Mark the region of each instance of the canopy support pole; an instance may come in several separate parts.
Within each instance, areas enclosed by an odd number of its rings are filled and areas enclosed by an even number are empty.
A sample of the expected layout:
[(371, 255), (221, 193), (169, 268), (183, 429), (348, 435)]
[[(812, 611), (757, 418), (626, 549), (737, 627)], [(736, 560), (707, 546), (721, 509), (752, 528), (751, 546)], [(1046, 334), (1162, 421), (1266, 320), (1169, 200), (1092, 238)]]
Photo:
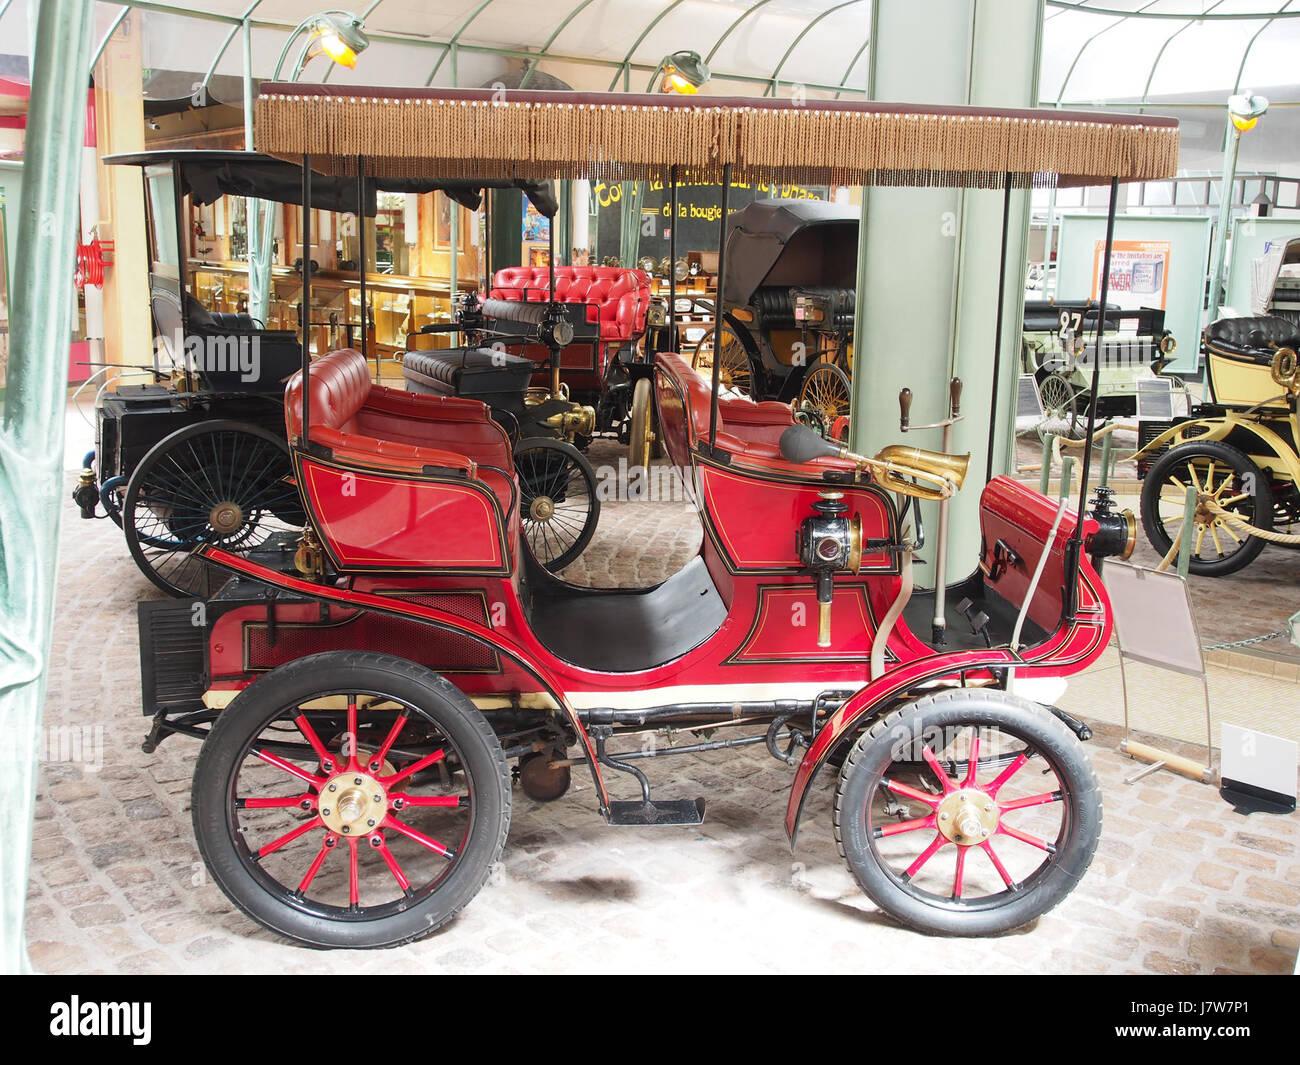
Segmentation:
[(1119, 177), (1111, 179), (1105, 240), (1100, 283), (1097, 331), (1094, 348), (1089, 410), (1080, 476), (1081, 480), (1076, 525), (1066, 550), (1066, 618), (1073, 620), (1077, 607), (1077, 583), (1082, 545), (1083, 528), (1086, 517), (1086, 505), (1097, 410), (1097, 399), (1100, 382), (1101, 352), (1106, 320), (1106, 311), (1119, 186)]
[(301, 367), (302, 377), (301, 400), (301, 447), (309, 450), (311, 335), (311, 252), (311, 180), (310, 155), (304, 154), (302, 158), (302, 213), (301, 217), (302, 269), (302, 289), (300, 302), (301, 342), (302, 346)]
[(719, 413), (720, 365), (720, 352), (723, 316), (722, 300), (726, 263), (726, 243), (729, 190), (731, 182), (731, 166), (728, 162), (723, 168), (720, 206), (717, 279), (716, 283), (714, 337), (712, 357), (712, 388), (710, 412), (709, 440), (710, 450), (716, 448), (716, 436)]
[(678, 352), (676, 315), (676, 227), (678, 204), (677, 164), (673, 164), (670, 168), (669, 182), (670, 202), (669, 235), (669, 268), (668, 272), (669, 288), (668, 337), (668, 350)]
[(191, 392), (195, 389), (188, 343), (189, 334), (188, 329), (187, 287), (188, 273), (187, 248), (189, 238), (180, 163), (177, 159), (172, 165), (176, 230), (178, 291), (181, 333), (179, 340), (180, 351), (173, 353), (173, 357), (180, 356), (184, 365), (185, 392)]
[[(366, 190), (364, 156), (358, 155), (356, 159), (357, 191), (358, 265), (360, 315), (360, 348), (363, 359), (368, 358), (368, 332), (369, 310), (367, 288), (367, 265), (365, 236), (366, 220), (365, 210), (366, 198)], [(376, 345), (375, 358), (375, 382), (380, 384), (381, 366), (379, 351)]]
[[(1002, 360), (1002, 341), (1003, 337), (1008, 248), (1008, 238), (1012, 191), (1012, 173), (1006, 172), (1004, 182), (1004, 197), (1001, 230), (1001, 244), (997, 294), (994, 355), (991, 392), (989, 434), (987, 448), (986, 483), (992, 480), (993, 475), (998, 405), (1000, 401), (1000, 375)], [(943, 561), (941, 551), (939, 563)]]

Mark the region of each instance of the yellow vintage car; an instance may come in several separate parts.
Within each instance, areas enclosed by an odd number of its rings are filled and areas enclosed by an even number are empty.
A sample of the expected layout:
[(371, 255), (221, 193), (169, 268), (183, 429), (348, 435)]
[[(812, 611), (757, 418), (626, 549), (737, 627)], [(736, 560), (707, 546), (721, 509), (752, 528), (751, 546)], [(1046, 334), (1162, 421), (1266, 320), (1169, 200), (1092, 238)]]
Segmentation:
[(1205, 328), (1203, 340), (1208, 390), (1205, 403), (1192, 409), (1191, 415), (1144, 441), (1136, 456), (1143, 483), (1141, 502), (1143, 524), (1151, 544), (1163, 554), (1169, 551), (1183, 524), (1187, 487), (1196, 487), (1199, 498), (1194, 522), (1189, 571), (1204, 576), (1224, 576), (1240, 569), (1258, 557), (1266, 542), (1221, 514), (1215, 506), (1238, 516), (1257, 529), (1287, 532), (1300, 525), (1300, 467), (1297, 396), (1300, 391), (1296, 350), (1300, 343), (1300, 325), (1284, 316), (1266, 316), (1222, 319)]

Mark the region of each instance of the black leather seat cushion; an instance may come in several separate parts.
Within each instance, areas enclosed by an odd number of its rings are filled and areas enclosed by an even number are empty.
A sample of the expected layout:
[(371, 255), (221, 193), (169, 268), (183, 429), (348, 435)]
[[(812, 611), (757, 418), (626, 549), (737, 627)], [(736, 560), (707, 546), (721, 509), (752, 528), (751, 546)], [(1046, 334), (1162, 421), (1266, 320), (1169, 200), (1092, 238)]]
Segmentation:
[(1272, 345), (1294, 347), (1300, 342), (1297, 325), (1283, 318), (1272, 316), (1219, 319), (1206, 327), (1205, 336), (1207, 344), (1234, 354), (1253, 356), (1262, 362), (1271, 362), (1274, 351)]
[(453, 348), (406, 352), (403, 358), (403, 376), (416, 391), (478, 399), (493, 405), (500, 405), (502, 396), (522, 397), (537, 366), (531, 359), (488, 348)]

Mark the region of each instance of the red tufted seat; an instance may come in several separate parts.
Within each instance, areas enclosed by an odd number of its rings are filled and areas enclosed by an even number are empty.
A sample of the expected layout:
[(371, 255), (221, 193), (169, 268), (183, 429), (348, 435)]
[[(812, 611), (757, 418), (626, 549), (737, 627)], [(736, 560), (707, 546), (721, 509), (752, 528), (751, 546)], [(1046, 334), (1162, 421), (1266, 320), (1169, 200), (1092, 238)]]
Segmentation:
[[(855, 470), (855, 463), (833, 458), (818, 459), (802, 464), (790, 464), (781, 457), (779, 443), (781, 433), (795, 423), (792, 409), (787, 405), (776, 401), (754, 402), (746, 399), (724, 398), (720, 401), (716, 444), (741, 463), (777, 470), (788, 475), (820, 475), (823, 470)], [(708, 441), (711, 401), (711, 385), (677, 353), (660, 353), (656, 360), (656, 372), (659, 378), (656, 395), (665, 444), (675, 462), (681, 464), (681, 458), (699, 443)]]
[[(418, 471), (427, 466), (473, 471), (493, 488), (506, 512), (512, 503), (511, 485), (505, 479), (514, 477), (510, 442), (503, 429), (490, 418), (488, 408), (477, 400), (421, 395), (372, 384), (366, 359), (355, 349), (342, 349), (317, 358), (311, 366), (310, 440), (331, 449), (337, 459), (386, 468)], [(301, 370), (291, 378), (286, 390), (285, 415), (288, 437), (292, 442), (301, 436)], [(503, 475), (475, 467), (492, 467), (507, 472)]]
[[(557, 302), (586, 304), (588, 322), (598, 324), (601, 340), (630, 341), (644, 333), (651, 292), (650, 276), (640, 269), (584, 266), (555, 266), (556, 298)], [(495, 299), (536, 302), (546, 302), (549, 282), (549, 270), (544, 267), (507, 267), (496, 272), (489, 298)]]

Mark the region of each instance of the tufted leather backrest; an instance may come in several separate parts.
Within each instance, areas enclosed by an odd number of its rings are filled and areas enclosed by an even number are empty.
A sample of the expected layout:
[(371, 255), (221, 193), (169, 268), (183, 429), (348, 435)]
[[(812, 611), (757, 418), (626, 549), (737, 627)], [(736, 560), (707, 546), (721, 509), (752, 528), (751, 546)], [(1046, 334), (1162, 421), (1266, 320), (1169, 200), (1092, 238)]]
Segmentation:
[(1277, 316), (1260, 316), (1239, 318), (1224, 318), (1209, 324), (1205, 330), (1205, 338), (1207, 343), (1235, 353), (1265, 355), (1271, 360), (1273, 350), (1270, 345), (1295, 347), (1300, 338), (1300, 330), (1295, 323)]
[[(313, 361), (310, 374), (310, 415), (312, 427), (325, 427), (347, 433), (357, 433), (356, 416), (369, 397), (372, 387), (369, 365), (360, 352), (354, 349), (343, 349), (326, 354)], [(300, 370), (289, 381), (285, 395), (285, 418), (290, 441), (297, 439), (301, 432), (302, 412), (302, 375)]]
[[(630, 340), (644, 332), (651, 291), (650, 276), (640, 269), (586, 266), (556, 266), (555, 271), (556, 302), (585, 304), (588, 308), (588, 320), (615, 327), (619, 339)], [(546, 302), (549, 283), (549, 270), (545, 267), (508, 267), (497, 271), (488, 298), (517, 301)]]

